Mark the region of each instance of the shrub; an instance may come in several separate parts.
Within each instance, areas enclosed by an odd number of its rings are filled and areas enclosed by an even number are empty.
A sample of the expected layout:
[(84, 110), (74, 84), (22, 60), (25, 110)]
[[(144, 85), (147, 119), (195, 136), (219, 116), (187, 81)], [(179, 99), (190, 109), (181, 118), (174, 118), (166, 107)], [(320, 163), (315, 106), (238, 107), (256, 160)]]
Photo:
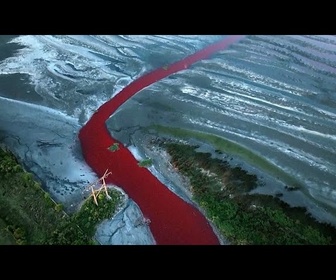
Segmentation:
[(149, 159), (145, 159), (138, 162), (138, 165), (141, 167), (148, 167), (152, 165), (152, 159), (148, 158)]
[(58, 213), (59, 212), (63, 210), (63, 205), (59, 203), (55, 205), (55, 209)]
[(113, 143), (108, 149), (113, 152), (114, 152), (120, 149), (119, 147), (119, 143)]

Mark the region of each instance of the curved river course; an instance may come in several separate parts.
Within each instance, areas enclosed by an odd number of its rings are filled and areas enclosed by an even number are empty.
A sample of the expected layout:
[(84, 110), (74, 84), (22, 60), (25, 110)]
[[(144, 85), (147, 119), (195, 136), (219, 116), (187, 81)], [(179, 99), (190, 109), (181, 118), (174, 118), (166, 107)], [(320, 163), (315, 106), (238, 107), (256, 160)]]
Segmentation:
[[(80, 131), (79, 136), (85, 160), (100, 178), (107, 169), (113, 173), (106, 179), (107, 183), (115, 184), (122, 188), (139, 206), (145, 217), (151, 220), (149, 226), (158, 245), (198, 245), (213, 245), (220, 244), (219, 240), (206, 218), (193, 206), (177, 196), (164, 185), (146, 168), (140, 167), (131, 152), (118, 141), (112, 138), (106, 126), (106, 120), (127, 100), (146, 87), (172, 74), (185, 69), (195, 62), (206, 58), (217, 51), (223, 50), (244, 36), (230, 36), (169, 66), (158, 69), (143, 76), (129, 84), (114, 97), (99, 108)], [(119, 151), (113, 152), (108, 149), (113, 143), (119, 143)]]

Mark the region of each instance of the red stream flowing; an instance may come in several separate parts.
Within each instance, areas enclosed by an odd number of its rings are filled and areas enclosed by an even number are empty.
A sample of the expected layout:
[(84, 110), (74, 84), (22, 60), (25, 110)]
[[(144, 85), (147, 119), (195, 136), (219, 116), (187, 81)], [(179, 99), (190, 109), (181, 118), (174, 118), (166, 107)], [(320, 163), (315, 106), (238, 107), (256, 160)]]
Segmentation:
[[(129, 150), (118, 141), (112, 138), (106, 126), (106, 121), (122, 104), (141, 90), (155, 82), (179, 71), (184, 70), (194, 63), (208, 57), (217, 51), (222, 50), (243, 37), (239, 35), (231, 35), (167, 67), (158, 69), (139, 78), (128, 85), (110, 100), (101, 106), (81, 129), (79, 133), (79, 138), (85, 160), (97, 175), (101, 177), (107, 169), (113, 173), (107, 177), (106, 182), (119, 186), (138, 204), (144, 216), (150, 220), (150, 229), (158, 245), (220, 245), (219, 240), (208, 221), (199, 210), (173, 193), (152, 174), (147, 168), (139, 167), (138, 162)], [(108, 149), (114, 143), (119, 143), (119, 150), (113, 152)]]

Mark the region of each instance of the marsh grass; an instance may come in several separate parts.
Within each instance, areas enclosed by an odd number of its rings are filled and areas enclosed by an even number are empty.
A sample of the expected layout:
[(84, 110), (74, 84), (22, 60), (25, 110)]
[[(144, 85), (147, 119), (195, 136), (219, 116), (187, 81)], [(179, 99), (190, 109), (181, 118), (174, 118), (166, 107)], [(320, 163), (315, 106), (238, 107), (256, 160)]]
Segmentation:
[[(171, 163), (180, 173), (189, 178), (193, 198), (204, 211), (206, 215), (214, 224), (222, 235), (233, 244), (264, 245), (321, 245), (336, 244), (336, 229), (329, 224), (321, 223), (308, 214), (306, 209), (302, 207), (292, 207), (277, 197), (259, 194), (250, 194), (260, 183), (256, 175), (250, 174), (239, 167), (231, 167), (229, 162), (211, 157), (210, 153), (195, 152), (198, 147), (171, 140), (172, 141), (162, 141), (158, 144), (165, 148), (171, 157)], [(221, 148), (216, 146), (217, 150)]]
[(96, 226), (104, 219), (112, 217), (122, 200), (120, 193), (115, 190), (109, 190), (110, 200), (107, 200), (105, 194), (99, 197), (101, 202), (100, 207), (96, 207), (93, 203), (92, 197), (85, 202), (84, 206), (76, 213), (70, 216), (63, 211), (63, 205), (54, 201), (47, 192), (44, 191), (40, 183), (34, 180), (34, 175), (24, 170), (11, 152), (0, 148), (0, 244), (13, 245), (38, 245), (42, 244), (73, 245), (79, 245), (98, 244), (93, 238)]

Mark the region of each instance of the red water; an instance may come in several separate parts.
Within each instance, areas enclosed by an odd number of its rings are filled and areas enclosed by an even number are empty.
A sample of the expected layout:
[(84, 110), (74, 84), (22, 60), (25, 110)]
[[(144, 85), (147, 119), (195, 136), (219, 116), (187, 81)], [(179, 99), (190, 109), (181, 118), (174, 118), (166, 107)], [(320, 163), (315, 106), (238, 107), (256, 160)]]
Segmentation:
[[(194, 63), (208, 57), (217, 51), (223, 50), (244, 36), (230, 36), (195, 53), (169, 66), (165, 69), (161, 68), (142, 76), (128, 85), (109, 101), (102, 105), (80, 131), (79, 136), (84, 157), (89, 166), (101, 177), (107, 169), (113, 173), (105, 180), (120, 187), (137, 203), (145, 217), (150, 219), (150, 229), (158, 245), (216, 245), (220, 244), (219, 240), (206, 218), (196, 208), (173, 193), (154, 176), (148, 169), (140, 167), (130, 151), (119, 142), (111, 137), (105, 123), (108, 118), (126, 101), (147, 86), (176, 72), (184, 70)], [(107, 150), (114, 143), (119, 143), (120, 150), (113, 152)]]

